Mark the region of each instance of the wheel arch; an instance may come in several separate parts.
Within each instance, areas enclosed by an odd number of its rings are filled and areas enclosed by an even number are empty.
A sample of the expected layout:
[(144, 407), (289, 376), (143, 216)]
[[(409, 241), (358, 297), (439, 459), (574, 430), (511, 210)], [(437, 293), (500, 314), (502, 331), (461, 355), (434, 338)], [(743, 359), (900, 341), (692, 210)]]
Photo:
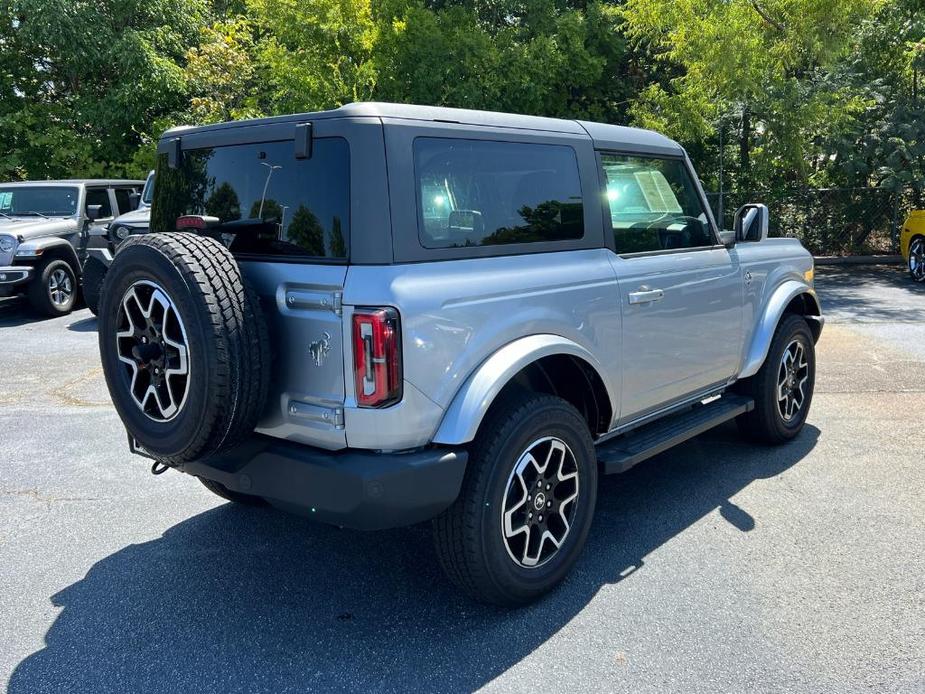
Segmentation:
[(519, 339), (502, 347), (480, 365), (467, 379), (452, 400), (433, 439), (434, 443), (452, 445), (468, 443), (473, 439), (490, 408), (509, 389), (520, 388), (557, 395), (572, 403), (585, 418), (593, 435), (607, 432), (614, 415), (615, 389), (600, 375), (605, 371), (590, 352), (571, 340), (557, 335), (535, 335)]
[(75, 277), (79, 279), (82, 273), (81, 266), (76, 252), (73, 247), (67, 240), (59, 238), (53, 238), (49, 239), (43, 239), (35, 244), (35, 251), (37, 255), (36, 261), (36, 265), (44, 264), (51, 260), (63, 260), (68, 263), (74, 273)]
[(784, 315), (791, 314), (801, 315), (806, 319), (812, 333), (814, 341), (818, 341), (824, 324), (824, 320), (818, 298), (815, 292), (808, 284), (795, 280), (787, 280), (775, 289), (767, 303), (755, 329), (748, 349), (743, 367), (740, 371), (738, 378), (747, 378), (757, 373), (766, 358), (777, 327)]

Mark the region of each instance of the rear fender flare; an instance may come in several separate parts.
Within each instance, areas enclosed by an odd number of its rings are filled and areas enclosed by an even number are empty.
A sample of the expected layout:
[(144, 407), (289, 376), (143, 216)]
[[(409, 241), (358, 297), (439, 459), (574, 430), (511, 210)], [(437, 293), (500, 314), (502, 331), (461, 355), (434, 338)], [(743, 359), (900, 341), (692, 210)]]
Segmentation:
[(499, 393), (519, 372), (532, 363), (547, 356), (566, 355), (582, 359), (596, 371), (603, 381), (614, 412), (617, 411), (616, 389), (604, 376), (607, 372), (591, 352), (573, 341), (559, 335), (539, 334), (518, 339), (500, 348), (479, 366), (468, 378), (452, 400), (433, 439), (434, 444), (459, 445), (472, 441), (485, 415)]

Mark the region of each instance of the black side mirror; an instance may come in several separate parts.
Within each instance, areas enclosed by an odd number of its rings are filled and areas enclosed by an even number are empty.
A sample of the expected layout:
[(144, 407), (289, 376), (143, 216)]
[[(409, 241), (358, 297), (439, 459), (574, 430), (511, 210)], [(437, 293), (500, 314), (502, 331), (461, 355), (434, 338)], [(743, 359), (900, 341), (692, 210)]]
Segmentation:
[(96, 221), (101, 218), (102, 205), (97, 204), (93, 205), (86, 205), (86, 215), (89, 221), (92, 222)]
[(736, 240), (742, 242), (756, 242), (765, 240), (768, 236), (769, 224), (769, 212), (766, 205), (750, 203), (742, 206), (736, 211), (733, 226)]
[(141, 199), (141, 195), (137, 191), (133, 191), (129, 193), (129, 205), (131, 210), (137, 210), (139, 206)]

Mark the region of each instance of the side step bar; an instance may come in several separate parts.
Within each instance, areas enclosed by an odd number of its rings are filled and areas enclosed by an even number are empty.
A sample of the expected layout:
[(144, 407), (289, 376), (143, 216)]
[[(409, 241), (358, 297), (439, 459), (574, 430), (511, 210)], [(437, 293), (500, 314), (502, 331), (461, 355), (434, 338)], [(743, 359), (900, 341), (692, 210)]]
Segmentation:
[(731, 419), (754, 409), (754, 399), (734, 394), (726, 394), (710, 403), (694, 405), (691, 409), (660, 419), (600, 445), (597, 449), (597, 457), (603, 465), (605, 474), (621, 473), (639, 463)]

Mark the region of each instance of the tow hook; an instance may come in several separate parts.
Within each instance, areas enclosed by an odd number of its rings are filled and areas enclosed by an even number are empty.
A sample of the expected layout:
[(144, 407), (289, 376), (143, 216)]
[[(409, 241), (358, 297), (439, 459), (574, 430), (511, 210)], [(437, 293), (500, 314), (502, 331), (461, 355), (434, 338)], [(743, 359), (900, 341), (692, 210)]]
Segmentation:
[(154, 461), (151, 467), (151, 473), (154, 475), (158, 475), (162, 474), (168, 470), (171, 467), (159, 461)]

